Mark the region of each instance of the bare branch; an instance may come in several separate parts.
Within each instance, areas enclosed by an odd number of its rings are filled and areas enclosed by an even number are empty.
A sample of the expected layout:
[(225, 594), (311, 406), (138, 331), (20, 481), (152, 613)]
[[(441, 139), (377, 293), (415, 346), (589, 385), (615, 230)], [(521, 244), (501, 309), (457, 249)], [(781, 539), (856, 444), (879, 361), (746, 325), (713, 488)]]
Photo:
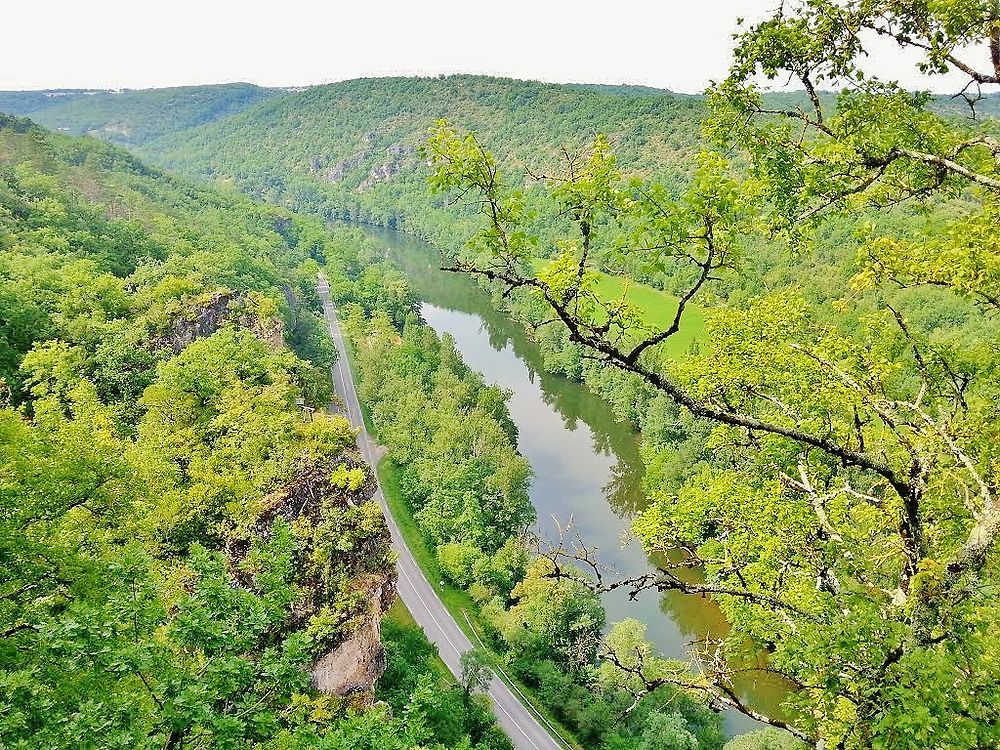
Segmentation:
[(502, 270), (481, 268), (460, 262), (444, 270), (482, 276), (488, 279), (522, 287), (530, 287), (538, 291), (570, 331), (571, 339), (591, 348), (603, 356), (603, 361), (637, 375), (655, 388), (662, 391), (694, 415), (732, 426), (780, 436), (823, 451), (849, 465), (868, 470), (884, 478), (902, 498), (911, 492), (909, 483), (882, 459), (845, 447), (829, 436), (816, 435), (797, 428), (765, 421), (752, 416), (716, 407), (697, 399), (664, 375), (645, 366), (640, 362), (630, 361), (627, 354), (576, 318), (561, 300), (556, 299), (547, 284), (535, 278), (512, 275)]
[(994, 190), (1000, 190), (1000, 179), (995, 178), (972, 171), (963, 165), (951, 159), (937, 155), (921, 152), (906, 148), (895, 148), (889, 158), (896, 154), (925, 163), (939, 166), (974, 182)]

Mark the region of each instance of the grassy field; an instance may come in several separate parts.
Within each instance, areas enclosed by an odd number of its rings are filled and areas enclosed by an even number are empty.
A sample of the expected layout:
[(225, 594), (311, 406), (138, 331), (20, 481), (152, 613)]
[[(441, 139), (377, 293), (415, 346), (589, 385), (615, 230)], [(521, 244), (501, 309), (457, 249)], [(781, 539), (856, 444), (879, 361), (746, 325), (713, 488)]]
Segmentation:
[[(622, 277), (598, 271), (598, 278), (595, 291), (601, 299), (608, 302), (620, 300), (624, 294), (627, 302), (637, 308), (648, 325), (657, 330), (667, 329), (671, 325), (678, 306), (678, 298), (651, 286)], [(688, 351), (692, 343), (703, 340), (705, 325), (704, 311), (699, 307), (689, 304), (686, 308), (680, 330), (661, 346), (661, 350), (669, 355), (680, 355)], [(536, 274), (549, 262), (545, 259), (536, 259), (532, 264)]]
[[(601, 272), (595, 289), (601, 299), (608, 301), (620, 299), (624, 292), (627, 302), (641, 310), (646, 323), (658, 330), (666, 329), (671, 325), (678, 306), (678, 298), (650, 286)], [(703, 339), (705, 324), (704, 314), (701, 308), (689, 304), (686, 308), (679, 331), (663, 345), (662, 350), (671, 355), (685, 354), (693, 342)]]

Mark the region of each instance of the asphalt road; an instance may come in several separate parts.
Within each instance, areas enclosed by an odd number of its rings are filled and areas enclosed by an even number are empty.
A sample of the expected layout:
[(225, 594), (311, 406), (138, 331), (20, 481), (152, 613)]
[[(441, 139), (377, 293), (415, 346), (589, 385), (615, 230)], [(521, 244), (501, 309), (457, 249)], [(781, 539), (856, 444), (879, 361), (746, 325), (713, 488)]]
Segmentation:
[[(381, 488), (377, 488), (374, 496), (382, 508), (397, 554), (398, 594), (429, 640), (437, 646), (441, 658), (456, 677), (460, 675), (460, 656), (474, 646), (452, 617), (425, 576), (405, 543), (384, 499)], [(331, 371), (336, 392), (343, 401), (350, 421), (359, 430), (358, 445), (364, 459), (374, 468), (383, 452), (366, 431), (336, 311), (329, 298), (329, 284), (321, 274), (317, 287), (330, 334), (336, 346), (338, 358)], [(497, 720), (517, 750), (565, 750), (503, 681), (494, 675), (488, 691)]]

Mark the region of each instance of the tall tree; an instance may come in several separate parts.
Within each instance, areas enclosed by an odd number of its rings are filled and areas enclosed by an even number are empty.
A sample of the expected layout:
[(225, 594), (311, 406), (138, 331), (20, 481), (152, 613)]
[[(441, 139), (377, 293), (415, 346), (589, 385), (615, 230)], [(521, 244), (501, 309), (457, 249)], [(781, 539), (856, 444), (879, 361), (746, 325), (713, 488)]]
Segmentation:
[[(706, 643), (701, 675), (652, 674), (639, 660), (628, 668), (651, 689), (667, 681), (685, 685), (821, 748), (986, 748), (1000, 742), (1000, 685), (995, 676), (1000, 647), (987, 631), (998, 615), (996, 541), (1000, 528), (999, 340), (994, 317), (1000, 307), (1000, 254), (995, 242), (1000, 179), (1000, 146), (991, 123), (941, 112), (930, 98), (869, 74), (865, 61), (896, 46), (928, 76), (964, 75), (962, 95), (973, 109), (983, 88), (1000, 82), (1000, 10), (994, 1), (924, 3), (806, 0), (783, 5), (771, 18), (738, 35), (731, 75), (710, 91), (714, 112), (706, 132), (738, 159), (736, 168), (719, 151), (704, 151), (691, 184), (679, 195), (640, 180), (624, 180), (603, 137), (585, 159), (567, 156), (565, 174), (537, 178), (573, 229), (556, 238), (533, 235), (519, 179), (508, 179), (476, 139), (440, 123), (426, 146), (436, 168), (432, 186), (481, 199), (483, 225), (450, 267), (489, 279), (508, 293), (541, 297), (588, 357), (631, 373), (712, 425), (713, 464), (676, 493), (659, 492), (635, 528), (648, 549), (668, 553), (657, 573), (626, 580), (609, 578), (583, 549), (553, 549), (553, 576), (568, 558), (590, 567), (598, 587), (654, 588), (714, 596), (734, 627), (728, 638)], [(667, 358), (663, 345), (683, 328), (690, 303), (722, 276), (737, 274), (754, 238), (777, 238), (808, 254), (814, 228), (828, 219), (847, 223), (859, 236), (857, 274), (842, 298), (817, 305), (792, 288), (711, 312), (701, 353)], [(653, 328), (625, 296), (611, 300), (598, 293), (596, 269), (627, 259), (631, 268), (686, 269), (690, 282), (669, 325)], [(782, 715), (763, 716), (745, 703), (733, 687), (735, 654), (749, 647), (769, 651), (766, 669), (787, 680), (791, 692)], [(913, 317), (918, 292), (974, 321), (963, 334), (946, 336)], [(790, 77), (806, 90), (787, 107), (760, 92), (760, 80)], [(948, 209), (927, 215), (914, 209), (942, 204)], [(907, 296), (892, 292), (901, 287), (930, 287)], [(685, 574), (692, 567), (704, 568), (705, 580)]]
[(474, 648), (463, 653), (460, 658), (461, 670), (461, 682), (464, 700), (468, 703), (471, 699), (473, 694), (486, 691), (493, 676), (488, 655), (482, 650)]

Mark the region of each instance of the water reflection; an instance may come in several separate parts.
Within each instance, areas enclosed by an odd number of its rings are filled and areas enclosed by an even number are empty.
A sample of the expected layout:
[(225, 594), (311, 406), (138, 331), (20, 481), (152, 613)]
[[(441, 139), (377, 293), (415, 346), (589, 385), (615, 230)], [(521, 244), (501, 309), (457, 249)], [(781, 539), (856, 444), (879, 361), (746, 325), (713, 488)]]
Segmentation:
[[(488, 295), (467, 277), (438, 270), (438, 257), (426, 244), (391, 231), (372, 229), (371, 234), (388, 248), (393, 259), (403, 268), (422, 301), (421, 315), (439, 334), (450, 333), (465, 362), (489, 382), (511, 391), (510, 414), (518, 429), (518, 448), (535, 470), (529, 493), (538, 515), (537, 532), (543, 539), (556, 540), (560, 532), (569, 522), (589, 547), (595, 548), (602, 563), (627, 576), (647, 572), (657, 564), (629, 534), (632, 519), (647, 503), (641, 485), (643, 469), (636, 432), (614, 418), (607, 404), (580, 385), (543, 371), (541, 353), (522, 328), (495, 310)], [(633, 601), (622, 588), (601, 597), (610, 623), (631, 617), (647, 623), (649, 637), (666, 657), (690, 659), (696, 641), (724, 635), (729, 630), (723, 616), (711, 600), (675, 592), (643, 592)], [(784, 689), (761, 672), (756, 681), (751, 673), (737, 688), (756, 707), (771, 710)], [(732, 732), (754, 729), (754, 723), (736, 712), (726, 714), (727, 729)]]

